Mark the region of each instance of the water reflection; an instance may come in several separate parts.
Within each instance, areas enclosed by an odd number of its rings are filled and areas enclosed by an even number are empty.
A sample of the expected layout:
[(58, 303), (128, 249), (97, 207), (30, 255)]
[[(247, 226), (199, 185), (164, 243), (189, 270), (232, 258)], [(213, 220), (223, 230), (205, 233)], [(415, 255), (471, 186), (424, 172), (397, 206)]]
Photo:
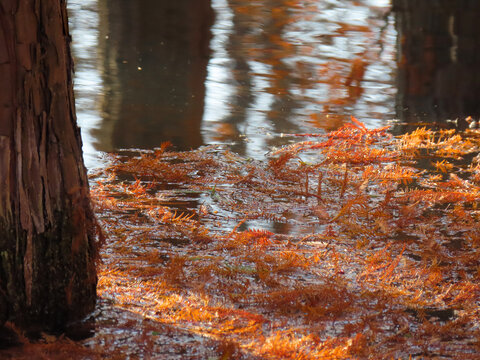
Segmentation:
[(69, 0), (68, 5), (70, 27), (70, 31), (73, 39), (72, 48), (75, 59), (75, 69), (74, 86), (75, 92), (78, 123), (82, 130), (83, 148), (84, 158), (87, 168), (91, 168), (99, 166), (102, 163), (97, 150), (98, 141), (92, 133), (92, 130), (101, 126), (102, 118), (98, 109), (98, 104), (103, 93), (103, 86), (98, 68), (98, 64), (99, 60), (97, 52), (98, 46), (98, 34), (99, 20), (97, 0)]
[(103, 119), (102, 127), (94, 134), (101, 139), (99, 150), (108, 151), (123, 148), (147, 148), (158, 147), (162, 142), (170, 141), (180, 149), (196, 148), (202, 144), (200, 126), (203, 114), (205, 91), (205, 83), (209, 53), (210, 26), (214, 16), (208, 0), (197, 0), (170, 2), (152, 0), (136, 1), (102, 0), (100, 4), (101, 8), (100, 25), (100, 47), (103, 51), (102, 74), (105, 95), (101, 104)]
[[(480, 15), (480, 3), (473, 1), (454, 1), (444, 0), (432, 2), (426, 2), (406, 0), (394, 0), (395, 22), (398, 33), (398, 78), (397, 113), (399, 118), (416, 126), (418, 122), (428, 122), (445, 123), (446, 119), (464, 118), (469, 115), (478, 117), (480, 113), (480, 78), (478, 74), (480, 35), (477, 22)], [(406, 127), (397, 127), (396, 132), (404, 132)], [(462, 122), (459, 127), (467, 127), (466, 122)]]
[(263, 155), (273, 145), (280, 145), (289, 139), (280, 137), (280, 133), (313, 132), (319, 128), (329, 130), (338, 127), (352, 115), (359, 117), (371, 125), (378, 125), (381, 120), (393, 117), (394, 103), (394, 34), (388, 1), (351, 2), (347, 1), (315, 1), (259, 0), (255, 1), (233, 0), (213, 0), (212, 4), (217, 13), (217, 22), (213, 27), (214, 38), (212, 42), (213, 56), (209, 66), (205, 115), (202, 128), (206, 142), (229, 142), (236, 151), (255, 158)]
[[(184, 149), (212, 143), (228, 143), (238, 152), (253, 157), (260, 157), (274, 145), (279, 145), (288, 141), (281, 133), (309, 132), (334, 129), (354, 115), (373, 127), (394, 116), (395, 88), (395, 33), (389, 0), (338, 1), (290, 0), (188, 0), (174, 2), (156, 1), (70, 0), (69, 4), (77, 68), (76, 82), (79, 123), (84, 130), (84, 140), (87, 159), (95, 151), (110, 151), (122, 148), (152, 148), (167, 140)], [(82, 45), (86, 37), (95, 39), (89, 47)]]

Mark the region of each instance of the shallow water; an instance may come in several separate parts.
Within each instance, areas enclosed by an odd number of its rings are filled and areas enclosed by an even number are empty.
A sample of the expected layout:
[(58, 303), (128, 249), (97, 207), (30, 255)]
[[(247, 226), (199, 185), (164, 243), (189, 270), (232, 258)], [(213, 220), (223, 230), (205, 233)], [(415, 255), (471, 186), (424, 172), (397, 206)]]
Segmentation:
[[(353, 115), (371, 126), (378, 126), (395, 117), (395, 54), (396, 32), (389, 0), (348, 1), (220, 0), (206, 1), (175, 4), (151, 1), (133, 3), (104, 0), (69, 0), (69, 10), (76, 68), (75, 83), (78, 122), (82, 129), (85, 158), (88, 169), (100, 166), (105, 152), (128, 148), (152, 148), (170, 140), (178, 149), (187, 149), (213, 143), (228, 144), (238, 153), (255, 158), (261, 157), (272, 147), (289, 142), (288, 133), (305, 133), (336, 129)], [(360, 74), (353, 71), (360, 64)]]
[[(428, 30), (410, 32), (401, 24), (411, 15), (410, 11), (391, 13), (389, 0), (332, 1), (286, 0), (212, 0), (210, 10), (208, 1), (179, 2), (175, 4), (150, 0), (139, 2), (104, 0), (69, 0), (70, 16), (76, 66), (75, 84), (78, 120), (82, 128), (86, 165), (91, 169), (102, 165), (102, 154), (123, 149), (155, 147), (168, 140), (180, 149), (194, 148), (206, 144), (225, 144), (246, 157), (260, 158), (273, 147), (292, 141), (288, 134), (327, 131), (339, 127), (353, 115), (371, 127), (381, 126), (398, 117), (404, 122), (443, 121), (452, 114), (465, 115), (471, 111), (459, 97), (450, 96), (452, 103), (438, 101), (449, 97), (441, 80), (455, 77), (460, 51), (463, 46), (455, 24), (469, 24), (474, 22), (459, 21), (447, 11), (433, 9), (432, 13), (448, 25), (440, 30), (437, 40), (445, 45), (435, 45), (433, 53), (426, 52), (426, 59), (406, 64), (401, 61), (403, 55), (424, 48), (423, 37), (435, 44)], [(185, 358), (185, 351), (198, 346), (199, 338), (172, 330), (164, 336), (165, 329), (148, 329), (143, 321), (102, 301), (98, 307), (96, 336), (84, 343), (112, 348), (121, 346), (135, 354), (149, 354), (135, 348), (149, 335), (160, 347), (178, 339), (179, 347), (167, 352), (171, 358)], [(198, 207), (197, 193), (180, 196), (176, 192), (174, 201), (169, 197), (162, 198), (166, 205), (183, 210)], [(278, 233), (292, 233), (289, 224), (272, 223), (272, 230)], [(185, 246), (185, 238), (163, 239), (162, 245)], [(450, 317), (451, 309), (441, 312), (426, 310), (435, 316)], [(449, 54), (443, 68), (437, 66), (442, 53)], [(102, 338), (117, 335), (109, 347)], [(402, 48), (409, 40), (414, 44), (409, 48)], [(418, 262), (423, 259), (413, 254), (411, 258)], [(453, 93), (462, 94), (460, 85)], [(452, 242), (452, 248), (463, 246)], [(419, 16), (429, 12), (418, 10)], [(196, 6), (194, 13), (188, 6)]]
[(105, 0), (70, 0), (69, 7), (76, 70), (75, 81), (78, 121), (83, 130), (85, 160), (88, 168), (101, 167), (103, 154), (122, 149), (151, 149), (168, 140), (180, 151), (208, 144), (226, 144), (239, 154), (259, 159), (273, 147), (288, 143), (290, 133), (306, 133), (337, 129), (353, 115), (371, 127), (385, 125), (395, 118), (393, 133), (401, 133), (425, 124), (465, 129), (469, 124), (463, 120), (468, 116), (480, 117), (480, 77), (478, 73), (480, 38), (476, 23), (480, 13), (480, 3), (468, 1), (456, 2), (440, 0), (434, 4), (403, 0), (319, 1), (315, 0), (205, 0), (170, 2), (147, 0), (140, 2)]

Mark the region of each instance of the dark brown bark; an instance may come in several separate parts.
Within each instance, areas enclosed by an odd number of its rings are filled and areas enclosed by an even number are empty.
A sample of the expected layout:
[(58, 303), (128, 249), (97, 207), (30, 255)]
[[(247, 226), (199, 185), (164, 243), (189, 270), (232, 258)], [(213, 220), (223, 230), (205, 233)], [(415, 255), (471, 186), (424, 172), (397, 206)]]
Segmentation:
[(72, 63), (65, 0), (0, 0), (0, 271), (0, 320), (10, 319), (23, 326), (57, 327), (85, 315), (94, 308), (96, 295), (95, 246), (94, 219), (90, 204), (87, 178), (82, 156), (80, 133), (76, 123), (72, 79)]

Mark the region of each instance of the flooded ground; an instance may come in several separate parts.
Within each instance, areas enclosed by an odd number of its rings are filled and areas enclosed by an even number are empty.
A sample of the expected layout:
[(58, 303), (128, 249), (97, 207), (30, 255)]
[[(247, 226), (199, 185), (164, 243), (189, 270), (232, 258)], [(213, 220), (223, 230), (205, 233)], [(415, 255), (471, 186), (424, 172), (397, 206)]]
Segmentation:
[[(310, 0), (195, 0), (180, 2), (166, 2), (151, 0), (136, 2), (105, 0), (70, 0), (68, 4), (76, 63), (75, 85), (78, 121), (82, 129), (86, 165), (91, 170), (106, 164), (105, 154), (128, 149), (152, 149), (169, 140), (177, 150), (185, 150), (218, 143), (232, 149), (228, 161), (250, 163), (251, 159), (262, 159), (274, 148), (294, 140), (290, 134), (323, 132), (337, 129), (353, 115), (371, 128), (393, 123), (396, 134), (428, 122), (438, 124), (468, 115), (478, 115), (476, 76), (470, 76), (475, 63), (476, 36), (472, 32), (480, 6), (469, 4), (468, 15), (446, 5), (424, 7), (407, 0), (314, 1)], [(233, 350), (228, 342), (215, 341), (190, 330), (191, 323), (184, 328), (146, 319), (132, 312), (119, 309), (114, 301), (121, 294), (103, 282), (105, 297), (101, 298), (96, 310), (94, 328), (74, 338), (88, 337), (82, 342), (96, 351), (99, 357), (117, 351), (119, 358), (148, 358), (154, 348), (158, 358), (229, 358)], [(204, 194), (186, 192), (160, 198), (160, 190), (156, 200), (173, 208), (194, 208), (201, 212), (202, 195), (214, 199), (218, 192), (214, 186)], [(124, 295), (129, 297), (124, 308), (132, 308), (141, 313), (147, 306), (139, 300), (140, 283), (130, 270), (117, 283), (128, 288)], [(102, 271), (107, 272), (118, 267), (117, 249), (108, 246), (103, 249), (107, 262)], [(186, 248), (185, 239), (167, 238), (157, 243), (177, 255), (177, 248)], [(292, 233), (288, 227), (271, 222), (276, 233)], [(244, 276), (250, 277), (250, 268), (238, 267)], [(386, 261), (404, 253), (399, 247)], [(156, 262), (175, 262), (160, 256)], [(345, 271), (350, 270), (352, 264), (345, 260)], [(345, 273), (335, 268), (335, 277)], [(113, 233), (118, 227), (117, 223), (109, 229)], [(153, 319), (165, 314), (160, 310)], [(415, 336), (409, 336), (408, 341), (415, 342)], [(10, 358), (22, 358), (17, 353)], [(211, 261), (211, 253), (204, 258)], [(412, 269), (420, 268), (413, 262)]]
[(71, 1), (69, 3), (73, 49), (76, 60), (75, 82), (78, 120), (82, 129), (86, 162), (89, 169), (99, 165), (102, 153), (128, 148), (152, 148), (170, 140), (178, 149), (187, 149), (214, 143), (229, 144), (237, 153), (255, 158), (289, 140), (281, 134), (312, 132), (336, 129), (353, 115), (371, 126), (378, 126), (395, 117), (395, 51), (396, 35), (389, 0), (349, 1), (249, 1), (227, 0), (197, 1), (193, 16), (190, 1), (181, 6), (152, 1), (130, 4), (105, 0)]

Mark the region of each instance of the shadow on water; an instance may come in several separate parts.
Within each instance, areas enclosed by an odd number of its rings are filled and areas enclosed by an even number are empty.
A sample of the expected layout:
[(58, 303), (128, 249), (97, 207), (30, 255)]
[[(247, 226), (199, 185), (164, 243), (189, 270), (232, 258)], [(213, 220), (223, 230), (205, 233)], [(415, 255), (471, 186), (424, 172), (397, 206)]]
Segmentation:
[(398, 118), (411, 126), (397, 126), (394, 131), (400, 133), (411, 130), (423, 123), (435, 123), (442, 126), (448, 126), (447, 119), (459, 119), (458, 128), (465, 129), (468, 124), (463, 119), (468, 116), (476, 117), (480, 116), (480, 74), (478, 67), (480, 60), (480, 33), (478, 29), (478, 19), (480, 15), (480, 2), (468, 0), (454, 1), (444, 0), (432, 2), (426, 2), (407, 0), (393, 0), (393, 8), (395, 15), (395, 25), (397, 32), (397, 94), (396, 105)]
[(123, 1), (101, 0), (99, 4), (99, 48), (102, 54), (101, 62), (104, 91), (101, 107), (103, 117), (101, 127), (92, 133), (98, 140), (98, 149), (105, 151), (130, 148), (151, 148), (159, 146), (163, 142), (169, 141), (181, 150), (195, 148), (203, 144), (200, 132), (205, 96), (205, 83), (209, 53), (210, 28), (214, 17), (209, 0), (173, 1)]

